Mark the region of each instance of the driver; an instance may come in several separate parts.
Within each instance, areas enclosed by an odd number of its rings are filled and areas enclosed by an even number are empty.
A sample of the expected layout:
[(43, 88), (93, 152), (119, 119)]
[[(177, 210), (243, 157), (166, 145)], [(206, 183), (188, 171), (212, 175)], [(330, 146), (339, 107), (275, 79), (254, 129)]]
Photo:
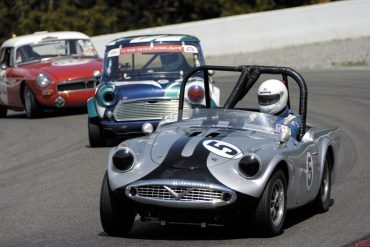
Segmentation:
[(276, 122), (276, 126), (287, 126), (289, 129), (293, 138), (297, 139), (301, 125), (301, 119), (300, 115), (294, 114), (292, 110), (288, 108), (287, 104), (288, 98), (288, 90), (283, 82), (275, 79), (270, 79), (263, 82), (258, 89), (258, 100), (259, 104), (260, 112), (264, 113), (273, 114), (279, 117), (278, 121)]

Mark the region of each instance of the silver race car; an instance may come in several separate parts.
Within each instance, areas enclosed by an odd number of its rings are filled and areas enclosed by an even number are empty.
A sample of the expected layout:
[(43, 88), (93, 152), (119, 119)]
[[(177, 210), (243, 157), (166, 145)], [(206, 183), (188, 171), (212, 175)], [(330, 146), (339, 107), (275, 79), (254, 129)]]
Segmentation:
[[(110, 151), (107, 170), (102, 183), (100, 203), (100, 216), (104, 231), (110, 235), (123, 235), (130, 231), (136, 216), (140, 216), (142, 221), (158, 222), (162, 225), (174, 223), (197, 224), (203, 227), (214, 225), (220, 226), (241, 221), (248, 222), (263, 235), (272, 236), (282, 232), (286, 211), (310, 203), (320, 212), (326, 212), (331, 204), (331, 187), (335, 178), (336, 164), (340, 138), (340, 130), (336, 127), (325, 128), (306, 124), (307, 96), (307, 87), (302, 76), (291, 68), (263, 66), (242, 66), (236, 67), (214, 66), (199, 66), (186, 75), (181, 86), (178, 114), (165, 115), (155, 132), (149, 123), (142, 126), (146, 136), (125, 141)], [(281, 75), (286, 84), (290, 80), (296, 82), (299, 88), (299, 112), (302, 122), (297, 139), (293, 138), (284, 127), (278, 134), (276, 128), (277, 116), (261, 113), (256, 110), (236, 109), (236, 105), (248, 92), (262, 74)], [(222, 108), (211, 108), (208, 75), (209, 70), (238, 72), (240, 76), (231, 94)], [(206, 106), (201, 106), (191, 109), (184, 107), (184, 94), (187, 81), (193, 75), (203, 73), (206, 102)]]

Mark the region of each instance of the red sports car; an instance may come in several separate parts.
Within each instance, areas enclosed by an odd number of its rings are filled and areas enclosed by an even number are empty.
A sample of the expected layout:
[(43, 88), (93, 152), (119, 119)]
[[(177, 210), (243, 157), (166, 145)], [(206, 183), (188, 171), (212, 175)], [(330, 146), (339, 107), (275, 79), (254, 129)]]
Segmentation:
[(40, 116), (45, 108), (84, 107), (88, 98), (94, 96), (97, 79), (100, 75), (102, 67), (102, 62), (97, 53), (89, 37), (84, 34), (77, 32), (39, 32), (30, 35), (26, 35), (12, 38), (3, 43), (0, 50), (0, 117), (6, 117), (8, 109), (17, 110), (25, 110), (28, 117), (35, 117)]

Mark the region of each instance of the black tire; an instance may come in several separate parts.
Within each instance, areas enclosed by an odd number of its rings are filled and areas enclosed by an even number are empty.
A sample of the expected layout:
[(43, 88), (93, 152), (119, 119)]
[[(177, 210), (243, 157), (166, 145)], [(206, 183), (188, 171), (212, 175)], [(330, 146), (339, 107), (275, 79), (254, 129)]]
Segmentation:
[(256, 210), (254, 215), (254, 219), (256, 234), (263, 236), (276, 236), (282, 232), (283, 226), (285, 220), (286, 212), (286, 206), (287, 188), (286, 179), (284, 174), (281, 170), (277, 170), (270, 178), (262, 195), (257, 205)]
[(102, 183), (100, 201), (100, 217), (102, 226), (104, 230), (108, 235), (115, 236), (123, 236), (127, 234), (131, 229), (133, 225), (135, 219), (136, 213), (132, 208), (127, 205), (114, 194), (109, 185), (108, 179), (107, 172), (106, 172)]
[(7, 107), (3, 106), (0, 106), (0, 118), (5, 118), (7, 115), (7, 109), (8, 111)]
[(318, 213), (322, 213), (327, 212), (331, 204), (331, 198), (330, 200), (331, 190), (331, 185), (332, 187), (331, 180), (331, 173), (330, 160), (327, 156), (325, 160), (323, 174), (320, 187), (318, 194), (315, 199), (313, 204), (315, 209)]
[(28, 85), (25, 85), (23, 92), (23, 95), (24, 105), (27, 117), (31, 118), (35, 118), (40, 116), (43, 111), (42, 107), (37, 101), (34, 94)]
[(88, 128), (89, 142), (91, 147), (104, 147), (106, 144), (106, 139), (103, 131), (100, 125), (99, 119), (97, 117), (95, 118), (88, 118)]

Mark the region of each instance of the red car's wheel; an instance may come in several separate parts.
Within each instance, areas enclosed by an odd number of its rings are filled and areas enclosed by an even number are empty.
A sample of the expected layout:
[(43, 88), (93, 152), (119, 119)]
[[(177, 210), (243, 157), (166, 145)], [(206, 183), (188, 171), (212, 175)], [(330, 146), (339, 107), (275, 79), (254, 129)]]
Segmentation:
[(7, 116), (7, 111), (8, 109), (4, 106), (0, 106), (0, 118), (3, 118)]
[(32, 118), (38, 117), (40, 116), (42, 112), (42, 108), (40, 104), (37, 101), (34, 94), (30, 88), (26, 85), (25, 85), (23, 93), (25, 110), (27, 115), (27, 117)]

